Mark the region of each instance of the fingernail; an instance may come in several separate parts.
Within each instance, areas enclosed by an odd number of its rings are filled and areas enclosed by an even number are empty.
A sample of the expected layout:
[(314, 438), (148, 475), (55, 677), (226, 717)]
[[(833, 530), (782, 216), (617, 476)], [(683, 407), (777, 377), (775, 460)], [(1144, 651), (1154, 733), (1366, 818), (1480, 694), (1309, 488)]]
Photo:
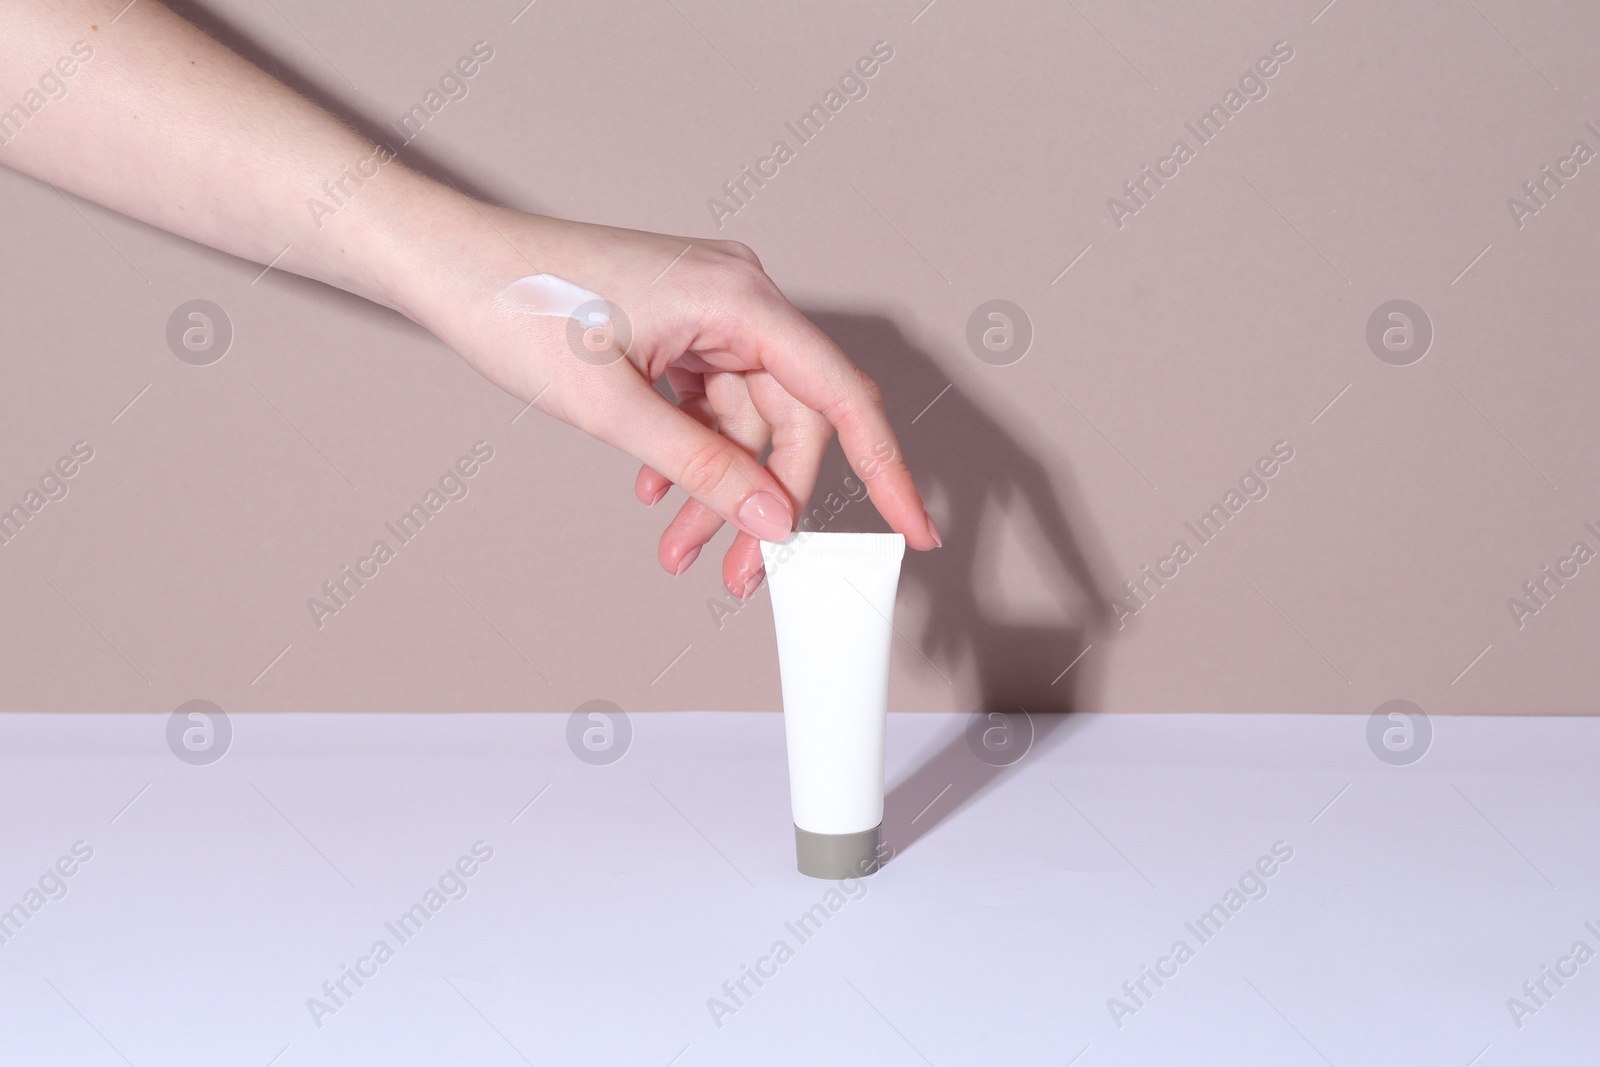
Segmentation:
[(652, 507), (659, 503), (666, 496), (670, 489), (670, 484), (661, 487), (648, 502), (648, 506)]
[(695, 546), (682, 557), (673, 576), (676, 577), (681, 576), (697, 558), (701, 551), (701, 546)]
[(942, 539), (931, 515), (925, 512), (925, 516), (929, 533), (938, 548), (942, 548)]
[(746, 578), (743, 589), (739, 596), (740, 601), (748, 600), (758, 589), (765, 577), (764, 567), (760, 567)]
[(783, 541), (791, 533), (789, 512), (784, 503), (770, 493), (758, 492), (747, 498), (739, 508), (737, 514), (740, 525), (753, 535), (764, 541)]

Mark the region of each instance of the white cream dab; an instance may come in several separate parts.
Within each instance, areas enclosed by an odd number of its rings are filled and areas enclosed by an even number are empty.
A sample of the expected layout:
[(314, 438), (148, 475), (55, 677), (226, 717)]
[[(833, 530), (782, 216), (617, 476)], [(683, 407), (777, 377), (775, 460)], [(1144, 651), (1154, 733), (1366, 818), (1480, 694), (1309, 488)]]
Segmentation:
[(496, 295), (493, 302), (494, 309), (502, 313), (556, 317), (578, 320), (585, 328), (604, 326), (612, 320), (611, 308), (598, 294), (554, 275), (542, 273), (521, 278), (511, 283)]

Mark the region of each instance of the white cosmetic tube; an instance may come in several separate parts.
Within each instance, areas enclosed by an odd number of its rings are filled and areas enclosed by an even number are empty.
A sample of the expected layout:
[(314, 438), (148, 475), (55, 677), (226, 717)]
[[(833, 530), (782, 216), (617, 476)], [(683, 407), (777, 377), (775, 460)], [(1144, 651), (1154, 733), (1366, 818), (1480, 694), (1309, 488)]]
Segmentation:
[(881, 860), (880, 832), (884, 798), (884, 750), (893, 612), (905, 542), (900, 534), (797, 532), (784, 541), (761, 543), (777, 637), (798, 870), (803, 874), (832, 880), (876, 872)]

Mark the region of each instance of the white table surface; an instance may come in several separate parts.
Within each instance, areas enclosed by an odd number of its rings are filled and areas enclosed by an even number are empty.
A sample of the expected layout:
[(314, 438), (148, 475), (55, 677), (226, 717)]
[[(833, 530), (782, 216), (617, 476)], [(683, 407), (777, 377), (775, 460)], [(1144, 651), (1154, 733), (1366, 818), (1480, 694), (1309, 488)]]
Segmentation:
[[(964, 719), (904, 714), (891, 717), (889, 831), (899, 853), (803, 943), (786, 927), (835, 886), (795, 874), (780, 716), (772, 714), (636, 714), (628, 754), (610, 766), (585, 765), (566, 747), (566, 715), (321, 716), (234, 716), (231, 749), (212, 766), (187, 766), (167, 750), (164, 716), (0, 716), (0, 909), (18, 901), (78, 841), (94, 854), (0, 949), (0, 1063), (85, 1065), (614, 1064), (1074, 1064), (1473, 1065), (1592, 1063), (1600, 1052), (1600, 959), (1591, 960), (1517, 1027), (1506, 1002), (1580, 940), (1600, 951), (1600, 808), (1600, 721), (1572, 719), (1435, 719), (1431, 750), (1413, 766), (1386, 766), (1368, 749), (1361, 717), (1072, 716), (1016, 765), (995, 773), (966, 749)], [(480, 840), (494, 856), (404, 945), (385, 928)], [(1206, 944), (1185, 929), (1280, 840), (1294, 855)], [(318, 1028), (306, 1001), (382, 938), (395, 953)], [(1106, 1003), (1181, 938), (1195, 953), (1119, 1027)], [(706, 1003), (782, 939), (794, 953), (718, 1027)]]

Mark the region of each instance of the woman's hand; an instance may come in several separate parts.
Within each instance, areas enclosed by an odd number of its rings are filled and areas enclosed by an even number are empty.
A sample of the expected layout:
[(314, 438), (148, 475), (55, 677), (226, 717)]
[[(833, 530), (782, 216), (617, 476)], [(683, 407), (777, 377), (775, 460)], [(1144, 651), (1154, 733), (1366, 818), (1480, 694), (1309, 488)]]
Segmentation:
[[(782, 540), (813, 491), (824, 451), (834, 431), (881, 514), (915, 549), (937, 548), (939, 539), (900, 452), (875, 384), (784, 298), (749, 248), (735, 243), (697, 240), (562, 221), (471, 203), (474, 218), (458, 210), (422, 240), (416, 261), (426, 265), (401, 283), (394, 304), (439, 335), (484, 375), (519, 398), (642, 461), (634, 492), (643, 503), (655, 505), (675, 483), (690, 496), (663, 532), (657, 553), (663, 568), (680, 575), (726, 521), (740, 529), (723, 562), (723, 581), (731, 593), (744, 599), (764, 575), (757, 539)], [(514, 313), (495, 299), (509, 283), (534, 274), (552, 275), (598, 294), (614, 311), (610, 330), (586, 330), (566, 318)], [(664, 376), (678, 400), (676, 408), (652, 384)]]
[[(27, 128), (6, 143), (0, 161), (139, 219), (260, 263), (316, 278), (400, 310), (434, 332), (500, 387), (641, 460), (635, 493), (652, 504), (675, 482), (692, 497), (668, 526), (658, 550), (663, 567), (681, 574), (724, 521), (742, 530), (724, 562), (724, 581), (735, 595), (747, 596), (762, 574), (756, 538), (781, 539), (814, 487), (823, 450), (834, 430), (881, 513), (917, 549), (939, 544), (872, 384), (829, 340), (790, 305), (744, 246), (566, 222), (477, 203), (415, 172), (153, 0), (16, 0), (0, 5), (0, 86), (10, 99), (69, 50), (82, 61), (68, 96), (28, 119)], [(614, 363), (568, 341), (569, 320), (507, 313), (494, 299), (512, 281), (535, 274), (550, 274), (601, 296), (631, 327)], [(675, 408), (652, 387), (664, 375), (679, 399)]]

